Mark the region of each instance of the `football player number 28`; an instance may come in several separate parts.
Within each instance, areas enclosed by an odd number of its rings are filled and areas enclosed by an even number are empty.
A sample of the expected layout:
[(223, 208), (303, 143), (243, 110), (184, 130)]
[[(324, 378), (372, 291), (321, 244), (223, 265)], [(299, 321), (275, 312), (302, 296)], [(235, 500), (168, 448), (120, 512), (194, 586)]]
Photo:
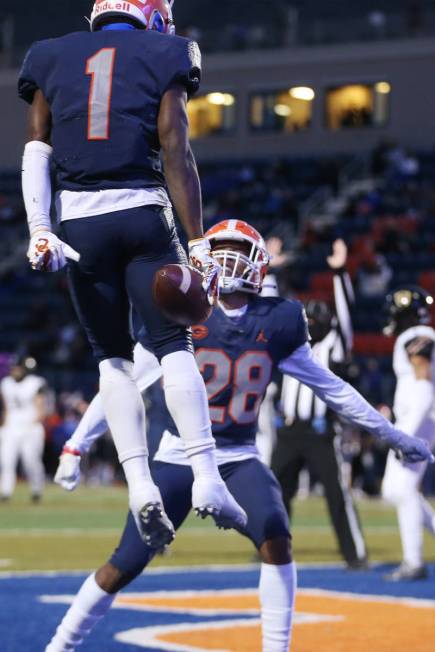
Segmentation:
[[(206, 385), (210, 408), (211, 420), (215, 423), (224, 423), (227, 413), (236, 424), (249, 424), (256, 420), (263, 395), (270, 380), (272, 368), (272, 361), (267, 352), (253, 351), (247, 351), (234, 362), (224, 351), (217, 349), (209, 349), (203, 348), (196, 351), (196, 360), (201, 373), (206, 374)], [(224, 406), (212, 405), (213, 400), (232, 382), (233, 390), (231, 400), (228, 407)]]
[(116, 48), (103, 48), (87, 60), (86, 65), (86, 74), (91, 76), (88, 105), (88, 140), (107, 140), (109, 137), (110, 115), (110, 108), (112, 92), (113, 76), (113, 71), (116, 52)]

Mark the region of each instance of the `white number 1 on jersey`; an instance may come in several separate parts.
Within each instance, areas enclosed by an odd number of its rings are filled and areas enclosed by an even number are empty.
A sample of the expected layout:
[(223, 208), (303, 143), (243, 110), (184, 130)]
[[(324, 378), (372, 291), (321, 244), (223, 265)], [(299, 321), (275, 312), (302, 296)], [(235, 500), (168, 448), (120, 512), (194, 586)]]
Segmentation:
[(91, 76), (88, 106), (88, 140), (106, 140), (109, 138), (110, 116), (110, 109), (113, 79), (113, 71), (116, 52), (116, 48), (103, 48), (87, 60), (86, 67), (86, 74)]

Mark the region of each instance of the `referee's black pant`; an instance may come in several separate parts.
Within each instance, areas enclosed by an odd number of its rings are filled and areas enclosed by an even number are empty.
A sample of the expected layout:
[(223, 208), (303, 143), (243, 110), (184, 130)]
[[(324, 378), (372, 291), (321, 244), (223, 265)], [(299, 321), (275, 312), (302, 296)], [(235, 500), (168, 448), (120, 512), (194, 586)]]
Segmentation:
[(313, 427), (310, 421), (296, 421), (292, 425), (279, 427), (277, 444), (272, 459), (272, 468), (281, 486), (285, 505), (291, 518), (291, 502), (297, 491), (300, 471), (306, 466), (323, 485), (330, 515), (342, 555), (349, 566), (358, 567), (366, 558), (366, 550), (359, 519), (350, 491), (343, 481), (341, 468), (342, 462), (338, 439), (330, 425), (324, 434), (319, 434)]

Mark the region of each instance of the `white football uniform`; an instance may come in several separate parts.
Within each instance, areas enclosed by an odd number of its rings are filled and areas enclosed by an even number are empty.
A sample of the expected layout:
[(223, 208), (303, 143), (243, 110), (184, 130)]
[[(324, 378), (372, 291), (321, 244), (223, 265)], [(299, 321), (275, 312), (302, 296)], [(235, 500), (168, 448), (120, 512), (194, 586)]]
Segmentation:
[(39, 496), (42, 492), (44, 481), (44, 470), (42, 462), (42, 457), (44, 445), (44, 428), (39, 421), (35, 402), (36, 397), (45, 385), (45, 379), (30, 373), (18, 382), (10, 376), (3, 379), (0, 384), (0, 390), (4, 407), (4, 423), (1, 430), (0, 457), (1, 478), (0, 489), (3, 497), (10, 497), (14, 490), (16, 482), (16, 468), (20, 458), (30, 484), (32, 495)]
[[(396, 340), (393, 357), (393, 366), (397, 381), (394, 402), (394, 411), (397, 427), (410, 435), (425, 439), (432, 446), (435, 442), (435, 330), (429, 326), (419, 325), (405, 330)], [(388, 456), (382, 487), (382, 493), (385, 498), (396, 506), (403, 551), (403, 561), (412, 568), (420, 568), (423, 564), (423, 528), (425, 527), (435, 536), (435, 513), (419, 490), (420, 482), (426, 468), (426, 463), (410, 464), (404, 465), (397, 459), (391, 450)], [(432, 353), (432, 380), (420, 380), (416, 378), (407, 347), (418, 338), (434, 342)]]

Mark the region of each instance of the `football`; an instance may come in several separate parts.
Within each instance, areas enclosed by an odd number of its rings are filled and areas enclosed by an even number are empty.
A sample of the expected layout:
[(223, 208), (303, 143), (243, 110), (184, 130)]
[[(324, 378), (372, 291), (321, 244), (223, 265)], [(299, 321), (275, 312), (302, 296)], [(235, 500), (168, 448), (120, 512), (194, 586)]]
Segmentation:
[(212, 309), (202, 285), (202, 274), (192, 266), (177, 264), (168, 264), (155, 273), (153, 285), (153, 293), (154, 301), (165, 316), (180, 325), (189, 326), (203, 322), (210, 316)]

